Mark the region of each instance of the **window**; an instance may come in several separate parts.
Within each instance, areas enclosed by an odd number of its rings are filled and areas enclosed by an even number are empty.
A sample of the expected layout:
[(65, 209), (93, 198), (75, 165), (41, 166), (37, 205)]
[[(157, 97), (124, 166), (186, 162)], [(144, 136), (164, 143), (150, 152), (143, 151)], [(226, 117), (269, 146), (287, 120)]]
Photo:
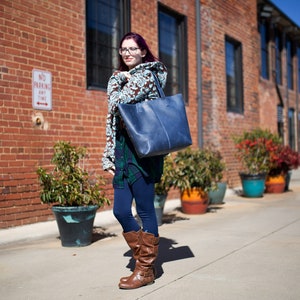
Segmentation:
[(300, 92), (300, 45), (297, 49), (297, 53), (298, 69), (298, 77), (297, 75), (298, 79), (298, 92)]
[(123, 35), (129, 30), (130, 22), (130, 15), (129, 0), (86, 0), (86, 52), (87, 88), (101, 88), (105, 89), (108, 81), (114, 69), (118, 68), (118, 50), (119, 42)]
[(165, 91), (166, 95), (181, 93), (187, 103), (188, 98), (188, 87), (187, 80), (188, 76), (187, 67), (187, 47), (186, 18), (183, 16), (173, 12), (160, 5), (158, 18), (159, 26), (159, 58), (166, 66), (168, 70), (168, 76)]
[(242, 68), (242, 48), (240, 43), (230, 38), (226, 37), (225, 44), (226, 66), (226, 74), (227, 110), (232, 112), (243, 113), (243, 91)]
[[(297, 119), (298, 126), (298, 130), (297, 131), (299, 136), (300, 128), (300, 113), (298, 113), (298, 121)], [(299, 152), (300, 146), (300, 140), (298, 137), (297, 141), (298, 143), (297, 148)]]
[(286, 43), (286, 48), (287, 66), (287, 84), (289, 89), (293, 89), (294, 88), (293, 79), (293, 47), (291, 39), (288, 37), (287, 36)]
[(277, 30), (275, 32), (275, 56), (276, 62), (275, 60), (276, 76), (276, 83), (279, 85), (283, 84), (282, 83), (282, 58), (281, 60), (282, 52), (282, 39), (281, 32)]
[(294, 118), (295, 112), (293, 108), (290, 108), (288, 112), (288, 116), (289, 120), (288, 124), (289, 128), (289, 146), (293, 149), (295, 149), (295, 120)]
[(283, 140), (284, 136), (284, 128), (283, 113), (284, 109), (283, 111), (283, 107), (282, 105), (278, 105), (277, 108), (277, 124), (278, 134)]
[(266, 79), (269, 79), (269, 57), (268, 44), (269, 40), (268, 33), (268, 28), (266, 23), (261, 23), (259, 29), (260, 27), (260, 31), (261, 49), (261, 76)]

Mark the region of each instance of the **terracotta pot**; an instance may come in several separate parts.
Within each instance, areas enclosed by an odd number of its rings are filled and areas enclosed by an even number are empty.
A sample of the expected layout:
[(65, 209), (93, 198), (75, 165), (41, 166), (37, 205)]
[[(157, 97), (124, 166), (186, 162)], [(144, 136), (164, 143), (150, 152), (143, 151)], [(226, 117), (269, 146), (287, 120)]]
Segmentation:
[(285, 183), (286, 185), (285, 179), (285, 175), (281, 174), (283, 175), (269, 176), (267, 176), (266, 182), (265, 184), (267, 193), (283, 193), (285, 190)]
[(183, 213), (190, 214), (202, 214), (206, 213), (209, 202), (209, 200), (208, 193), (204, 192), (202, 189), (198, 188), (191, 188), (193, 189), (183, 191), (181, 194), (181, 201), (182, 209)]

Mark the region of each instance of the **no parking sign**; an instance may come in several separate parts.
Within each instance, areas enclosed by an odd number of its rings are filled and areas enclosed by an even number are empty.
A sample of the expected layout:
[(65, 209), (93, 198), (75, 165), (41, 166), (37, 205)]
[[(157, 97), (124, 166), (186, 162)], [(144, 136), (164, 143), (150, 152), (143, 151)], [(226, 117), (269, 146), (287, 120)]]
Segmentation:
[(41, 110), (51, 110), (52, 108), (52, 75), (50, 72), (33, 69), (32, 74), (32, 102), (33, 108)]

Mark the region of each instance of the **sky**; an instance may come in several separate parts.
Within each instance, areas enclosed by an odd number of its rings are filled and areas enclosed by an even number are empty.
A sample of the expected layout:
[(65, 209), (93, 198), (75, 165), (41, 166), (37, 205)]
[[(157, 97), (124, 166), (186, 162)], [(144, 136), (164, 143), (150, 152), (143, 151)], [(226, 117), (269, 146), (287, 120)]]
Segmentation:
[(272, 4), (273, 3), (283, 12), (293, 21), (300, 27), (300, 1), (298, 0), (271, 0)]

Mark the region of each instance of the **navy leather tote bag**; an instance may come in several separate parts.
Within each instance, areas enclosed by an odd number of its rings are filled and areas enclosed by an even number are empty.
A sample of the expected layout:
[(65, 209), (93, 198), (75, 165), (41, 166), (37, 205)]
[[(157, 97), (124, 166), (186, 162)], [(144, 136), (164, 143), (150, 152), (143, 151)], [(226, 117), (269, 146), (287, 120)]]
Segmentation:
[(184, 102), (181, 94), (166, 97), (156, 77), (152, 72), (159, 96), (156, 100), (144, 101), (133, 104), (119, 104), (118, 106), (120, 114), (124, 122), (128, 134), (134, 146), (137, 153), (140, 158), (161, 155), (165, 155), (171, 152), (178, 151), (191, 145), (192, 143)]

